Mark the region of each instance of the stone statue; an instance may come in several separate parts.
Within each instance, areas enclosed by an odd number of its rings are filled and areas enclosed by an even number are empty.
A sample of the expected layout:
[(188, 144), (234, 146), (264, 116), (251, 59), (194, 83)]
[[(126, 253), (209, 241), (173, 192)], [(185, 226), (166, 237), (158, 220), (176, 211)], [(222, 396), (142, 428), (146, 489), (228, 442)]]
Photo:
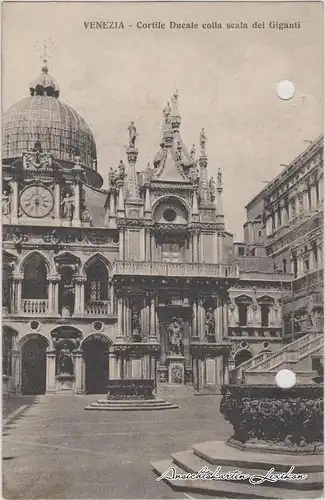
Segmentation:
[(110, 188), (115, 188), (116, 186), (116, 173), (113, 168), (114, 167), (111, 167), (108, 175), (109, 185)]
[(73, 215), (74, 207), (73, 199), (71, 195), (68, 193), (67, 192), (64, 196), (62, 202), (61, 200), (62, 212), (62, 218), (65, 219), (72, 219)]
[(222, 186), (222, 173), (220, 169), (218, 169), (217, 180), (219, 188), (220, 187)]
[(135, 142), (138, 135), (137, 132), (136, 128), (133, 121), (132, 120), (128, 128), (129, 134), (129, 147), (135, 147)]
[(173, 115), (177, 115), (179, 114), (178, 105), (178, 90), (176, 90), (172, 97), (171, 101), (172, 105), (172, 111)]
[(205, 335), (208, 336), (214, 335), (215, 337), (215, 321), (214, 312), (212, 308), (210, 308), (206, 311), (205, 316)]
[(179, 319), (178, 321), (175, 317), (172, 322), (168, 327), (169, 341), (170, 353), (179, 355), (182, 354), (182, 347), (183, 329)]
[(118, 174), (117, 176), (119, 180), (124, 180), (125, 176), (125, 168), (124, 164), (122, 160), (120, 160), (120, 162), (118, 166)]
[(10, 195), (8, 190), (4, 190), (2, 197), (2, 214), (4, 217), (8, 217), (10, 214)]
[(132, 335), (135, 337), (139, 338), (141, 333), (140, 316), (138, 312), (136, 311), (134, 311), (132, 315)]
[(191, 163), (194, 163), (195, 161), (195, 156), (196, 152), (195, 145), (193, 145), (190, 151), (190, 159)]
[(209, 190), (211, 201), (214, 201), (216, 197), (216, 185), (215, 181), (213, 177), (211, 177), (209, 181)]
[(204, 156), (206, 155), (206, 135), (204, 129), (205, 128), (202, 128), (200, 134), (200, 141), (201, 155)]
[(169, 122), (169, 121), (171, 113), (171, 107), (169, 102), (168, 102), (163, 111), (165, 122), (167, 125)]
[(67, 344), (64, 344), (63, 348), (60, 350), (59, 355), (59, 373), (62, 374), (68, 374), (73, 375), (73, 363), (71, 351), (69, 349)]

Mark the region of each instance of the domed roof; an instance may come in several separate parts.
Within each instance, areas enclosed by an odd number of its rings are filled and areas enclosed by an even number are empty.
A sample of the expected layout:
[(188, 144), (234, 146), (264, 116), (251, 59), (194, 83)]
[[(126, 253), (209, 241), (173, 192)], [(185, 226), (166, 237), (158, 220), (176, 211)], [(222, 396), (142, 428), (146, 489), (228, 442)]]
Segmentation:
[(30, 87), (31, 97), (27, 97), (20, 100), (12, 106), (5, 113), (3, 119), (3, 159), (13, 159), (19, 157), (22, 153), (32, 149), (37, 140), (41, 143), (42, 150), (51, 153), (55, 159), (67, 162), (73, 162), (76, 155), (80, 157), (82, 165), (93, 169), (93, 161), (96, 157), (96, 146), (91, 130), (83, 118), (72, 108), (58, 99), (59, 93), (59, 88), (52, 76), (48, 74), (48, 67), (44, 64), (41, 74)]

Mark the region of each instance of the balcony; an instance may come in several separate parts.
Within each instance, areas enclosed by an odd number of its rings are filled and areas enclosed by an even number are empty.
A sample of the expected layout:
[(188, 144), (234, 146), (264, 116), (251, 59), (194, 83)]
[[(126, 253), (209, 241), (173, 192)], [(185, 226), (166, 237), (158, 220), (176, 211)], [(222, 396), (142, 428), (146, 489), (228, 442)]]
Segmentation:
[(213, 278), (236, 279), (239, 275), (238, 264), (219, 264), (197, 263), (154, 262), (117, 261), (114, 266), (113, 275), (127, 275), (149, 276), (187, 278)]
[(21, 308), (21, 310), (22, 314), (27, 315), (44, 315), (48, 313), (48, 300), (46, 299), (22, 299)]
[(111, 314), (111, 305), (110, 301), (106, 300), (98, 300), (96, 301), (92, 301), (85, 304), (85, 315), (88, 316), (92, 316), (97, 317), (102, 316), (106, 316)]

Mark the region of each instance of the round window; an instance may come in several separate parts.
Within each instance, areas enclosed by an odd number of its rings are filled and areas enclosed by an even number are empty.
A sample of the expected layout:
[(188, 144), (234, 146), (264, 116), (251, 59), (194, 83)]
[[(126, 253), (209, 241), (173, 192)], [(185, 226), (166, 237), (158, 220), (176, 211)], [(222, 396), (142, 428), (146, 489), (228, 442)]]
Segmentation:
[(171, 222), (175, 220), (176, 218), (176, 213), (173, 209), (169, 208), (164, 211), (163, 216), (168, 222)]
[(241, 348), (247, 348), (248, 347), (248, 343), (244, 341), (242, 341), (240, 345), (241, 345)]
[(268, 341), (264, 341), (263, 344), (263, 348), (265, 348), (265, 349), (269, 347), (269, 345), (270, 345)]
[(40, 325), (41, 324), (37, 321), (31, 321), (30, 324), (30, 329), (34, 331), (38, 330), (38, 329)]
[(95, 321), (93, 325), (94, 330), (99, 331), (101, 331), (103, 328), (103, 323), (100, 321)]

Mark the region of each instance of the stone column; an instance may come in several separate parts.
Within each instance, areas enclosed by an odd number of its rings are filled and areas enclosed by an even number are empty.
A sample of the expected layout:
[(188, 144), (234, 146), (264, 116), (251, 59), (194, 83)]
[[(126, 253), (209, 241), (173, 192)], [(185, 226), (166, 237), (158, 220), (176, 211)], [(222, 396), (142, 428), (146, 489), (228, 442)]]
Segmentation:
[(323, 202), (324, 198), (324, 184), (323, 175), (320, 175), (322, 176), (318, 179), (318, 183), (319, 201), (322, 202)]
[(77, 395), (81, 395), (85, 393), (85, 379), (84, 366), (84, 362), (82, 354), (82, 350), (78, 349), (76, 349), (73, 354), (74, 360), (75, 383), (75, 392)]
[(58, 275), (49, 275), (47, 276), (48, 286), (48, 313), (52, 315), (53, 314), (57, 315), (58, 313), (58, 309), (57, 304), (58, 300), (57, 293), (58, 286), (57, 286), (62, 276)]
[(15, 224), (18, 223), (18, 217), (19, 197), (19, 193), (18, 184), (17, 180), (14, 180), (10, 182), (11, 193), (11, 197), (10, 202), (11, 200), (10, 214), (11, 224)]
[(22, 311), (22, 282), (24, 277), (23, 273), (13, 273), (12, 277), (13, 281), (13, 286), (14, 290), (13, 297), (13, 311), (17, 314), (19, 314), (24, 311)]
[(12, 371), (13, 383), (15, 390), (16, 388), (16, 393), (20, 393), (21, 389), (21, 380), (20, 361), (20, 357), (21, 353), (16, 349), (12, 349), (11, 355), (12, 363)]
[(315, 184), (311, 184), (311, 210), (316, 210), (317, 208), (317, 195), (316, 186)]
[(228, 357), (227, 355), (223, 355), (223, 384), (225, 385), (229, 384), (229, 372)]
[(308, 186), (305, 186), (304, 190), (303, 191), (303, 203), (304, 211), (306, 214), (309, 213), (309, 203), (308, 190)]
[(158, 341), (157, 337), (156, 328), (157, 327), (156, 322), (156, 296), (157, 295), (153, 294), (150, 297), (150, 309), (149, 313), (150, 318), (149, 335), (149, 341), (152, 342), (156, 342)]
[(74, 306), (74, 310), (73, 314), (75, 315), (79, 315), (80, 313), (80, 305), (81, 299), (80, 286), (80, 282), (77, 280), (75, 280), (75, 287)]
[(125, 244), (125, 233), (124, 228), (120, 228), (119, 235), (119, 259), (120, 261), (124, 261), (125, 251), (124, 246), (125, 248), (124, 242)]
[(271, 234), (272, 234), (272, 220), (271, 215), (268, 215), (266, 221), (266, 234), (267, 236)]
[(288, 224), (288, 220), (286, 207), (284, 203), (281, 208), (281, 220), (282, 226), (286, 226)]
[(117, 299), (117, 320), (118, 318), (117, 325), (117, 331), (116, 340), (119, 341), (123, 341), (124, 339), (123, 320), (123, 314), (124, 310), (123, 305), (123, 298), (120, 294)]
[(56, 351), (52, 348), (48, 347), (46, 351), (46, 394), (51, 394), (55, 393), (56, 389), (55, 369), (56, 365)]
[(124, 333), (126, 338), (130, 338), (131, 336), (132, 331), (131, 322), (131, 298), (129, 297), (124, 297)]
[(196, 296), (193, 300), (192, 315), (192, 338), (195, 339), (199, 338), (198, 331), (198, 299)]
[(197, 330), (199, 338), (202, 340), (205, 338), (205, 311), (204, 306), (205, 298), (203, 297), (199, 297), (198, 312), (198, 321), (197, 326), (198, 324), (198, 330)]
[(60, 184), (57, 182), (56, 181), (54, 188), (54, 216), (57, 221), (61, 220), (60, 205), (61, 201), (60, 196)]
[(288, 203), (288, 209), (289, 217), (288, 215), (289, 221), (291, 221), (293, 217), (292, 204), (291, 200), (289, 200)]
[(110, 349), (109, 356), (109, 379), (112, 380), (119, 378), (117, 375), (117, 362), (116, 357), (114, 352)]
[(81, 187), (79, 181), (76, 181), (75, 185), (74, 186), (74, 195), (75, 193), (74, 199), (75, 197), (74, 206), (73, 219), (72, 224), (76, 226), (76, 225), (79, 226), (80, 224), (80, 195)]
[(196, 231), (194, 231), (192, 235), (192, 248), (193, 252), (192, 259), (194, 263), (198, 262), (198, 232)]

